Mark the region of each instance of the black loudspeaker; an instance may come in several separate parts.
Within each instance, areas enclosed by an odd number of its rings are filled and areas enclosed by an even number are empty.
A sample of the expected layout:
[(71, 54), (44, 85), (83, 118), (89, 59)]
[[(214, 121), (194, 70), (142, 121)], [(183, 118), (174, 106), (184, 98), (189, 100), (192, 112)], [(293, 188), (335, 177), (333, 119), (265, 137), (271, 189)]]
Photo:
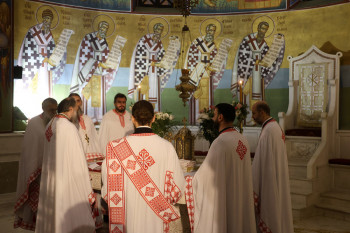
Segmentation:
[(22, 75), (23, 67), (19, 66), (14, 66), (14, 79), (22, 79)]

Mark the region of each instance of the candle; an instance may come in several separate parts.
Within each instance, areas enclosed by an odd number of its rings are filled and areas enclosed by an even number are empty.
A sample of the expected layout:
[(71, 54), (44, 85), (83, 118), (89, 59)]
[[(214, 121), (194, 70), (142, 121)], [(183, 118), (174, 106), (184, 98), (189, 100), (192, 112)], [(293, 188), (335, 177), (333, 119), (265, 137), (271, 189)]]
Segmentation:
[(138, 88), (138, 100), (141, 100), (142, 95), (141, 94), (141, 85), (139, 85)]
[(241, 80), (239, 80), (239, 85), (240, 99), (240, 103), (244, 104), (243, 103), (243, 96), (242, 85), (243, 81)]

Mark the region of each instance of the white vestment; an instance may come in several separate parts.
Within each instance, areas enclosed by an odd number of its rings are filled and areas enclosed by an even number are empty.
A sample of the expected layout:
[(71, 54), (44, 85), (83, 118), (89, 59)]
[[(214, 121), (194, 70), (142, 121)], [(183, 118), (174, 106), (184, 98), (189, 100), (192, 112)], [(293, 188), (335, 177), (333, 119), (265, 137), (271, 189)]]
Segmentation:
[(84, 151), (86, 156), (86, 160), (103, 159), (103, 155), (100, 146), (96, 129), (90, 117), (84, 114), (80, 117), (79, 124), (79, 135), (81, 139)]
[(15, 211), (15, 221), (14, 226), (15, 228), (20, 227), (24, 229), (31, 230), (35, 230), (35, 222), (37, 211), (41, 169), (42, 165), (45, 135), (45, 125), (41, 114), (31, 119), (29, 122), (24, 136), (21, 155), (19, 163), (19, 167), (16, 198)]
[(94, 201), (86, 160), (81, 141), (76, 128), (67, 118), (61, 118), (63, 115), (58, 115), (49, 123), (45, 133), (46, 137), (44, 148), (42, 171), (36, 229), (35, 233), (91, 233), (95, 231), (95, 223), (93, 218), (91, 205)]
[(288, 166), (288, 160), (285, 143), (285, 137), (283, 131), (275, 120), (270, 117), (263, 125), (262, 130), (257, 147), (255, 151), (255, 155), (252, 166), (253, 176), (253, 183), (255, 206), (257, 226), (257, 231), (260, 232), (285, 233), (290, 233), (294, 232), (293, 227), (293, 223), (290, 192)]
[[(108, 152), (102, 167), (102, 175), (103, 185), (101, 193), (108, 204), (109, 214), (110, 232), (114, 232), (141, 233), (152, 233), (169, 232), (169, 224), (164, 223), (164, 219), (171, 221), (180, 218), (180, 214), (172, 205), (176, 203), (181, 197), (182, 192), (184, 191), (185, 179), (175, 150), (171, 143), (152, 133), (145, 133), (141, 134), (133, 134), (122, 139), (110, 142), (108, 145)], [(122, 157), (124, 166), (118, 165), (118, 158)]]
[(253, 188), (252, 181), (250, 151), (247, 139), (235, 130), (231, 128), (221, 133), (213, 142), (203, 163), (192, 179), (192, 177), (186, 177), (187, 184), (185, 193), (191, 225), (192, 232), (203, 233), (256, 233), (254, 210)]
[(109, 141), (116, 140), (133, 133), (134, 131), (134, 126), (131, 120), (131, 114), (128, 112), (126, 110), (122, 116), (117, 113), (115, 109), (109, 111), (103, 116), (99, 131), (99, 135), (100, 147), (103, 154), (105, 155), (106, 151), (106, 147)]

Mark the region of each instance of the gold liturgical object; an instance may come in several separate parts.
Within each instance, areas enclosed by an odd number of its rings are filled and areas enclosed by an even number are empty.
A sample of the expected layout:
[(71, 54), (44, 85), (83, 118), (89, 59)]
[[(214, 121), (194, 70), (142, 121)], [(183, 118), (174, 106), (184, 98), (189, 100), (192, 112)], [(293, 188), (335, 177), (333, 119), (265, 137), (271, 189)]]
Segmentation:
[(178, 133), (174, 136), (175, 148), (178, 155), (179, 159), (192, 160), (194, 159), (194, 144), (195, 136), (192, 135), (190, 130), (186, 127), (186, 119), (185, 117), (183, 121), (184, 123), (184, 127), (180, 129)]
[(187, 102), (191, 96), (191, 93), (195, 91), (196, 89), (197, 88), (193, 85), (189, 83), (190, 79), (189, 74), (189, 70), (187, 69), (182, 69), (182, 76), (180, 77), (181, 83), (175, 86), (176, 90), (181, 92), (179, 95), (179, 96), (182, 100), (184, 104), (185, 107)]

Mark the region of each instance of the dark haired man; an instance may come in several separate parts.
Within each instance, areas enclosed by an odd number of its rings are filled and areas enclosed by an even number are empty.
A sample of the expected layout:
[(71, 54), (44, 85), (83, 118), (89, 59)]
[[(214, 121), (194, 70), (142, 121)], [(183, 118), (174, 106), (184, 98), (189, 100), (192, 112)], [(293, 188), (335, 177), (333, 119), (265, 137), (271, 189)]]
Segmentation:
[(215, 106), (213, 121), (218, 127), (220, 132), (219, 137), (215, 139), (210, 148), (206, 158), (194, 177), (186, 177), (187, 184), (185, 193), (188, 209), (192, 232), (205, 233), (240, 232), (256, 233), (255, 225), (253, 192), (252, 181), (250, 151), (247, 139), (233, 128), (233, 122), (235, 118), (235, 111), (233, 105), (222, 103)]
[(110, 110), (103, 116), (99, 132), (99, 136), (100, 146), (103, 154), (107, 153), (106, 152), (106, 147), (109, 141), (115, 140), (121, 138), (134, 132), (134, 127), (131, 120), (131, 115), (126, 109), (126, 105), (127, 97), (121, 93), (117, 93), (114, 98), (114, 103), (115, 109)]
[(108, 144), (106, 157), (102, 171), (103, 183), (102, 194), (105, 200), (108, 204), (110, 232), (123, 232), (123, 228), (129, 232), (158, 233), (165, 232), (169, 232), (169, 222), (173, 221), (180, 218), (179, 212), (173, 206), (180, 198), (183, 191), (185, 182), (180, 164), (175, 150), (171, 143), (163, 139), (152, 132), (151, 126), (155, 119), (154, 110), (152, 104), (144, 99), (135, 103), (132, 109), (132, 120), (136, 128), (135, 133), (120, 139), (112, 141)]
[(294, 232), (293, 227), (293, 223), (290, 192), (287, 154), (284, 140), (285, 136), (279, 125), (270, 115), (270, 109), (267, 103), (263, 101), (257, 101), (252, 108), (252, 116), (255, 122), (262, 125), (262, 130), (257, 147), (255, 151), (255, 155), (252, 166), (253, 176), (253, 183), (257, 228), (258, 232), (277, 232), (290, 233)]
[(95, 224), (92, 213), (92, 205), (94, 201), (89, 175), (84, 152), (78, 133), (77, 129), (71, 121), (77, 114), (78, 105), (75, 102), (74, 98), (70, 97), (62, 100), (58, 106), (58, 114), (51, 120), (46, 129), (45, 136), (42, 170), (36, 228), (36, 233), (45, 233), (49, 232), (54, 233), (91, 233), (95, 232)]
[(16, 197), (17, 201), (15, 205), (15, 219), (14, 226), (15, 228), (20, 227), (29, 230), (35, 230), (35, 224), (37, 212), (38, 199), (40, 183), (40, 179), (44, 147), (45, 133), (45, 128), (48, 123), (56, 113), (57, 109), (57, 100), (50, 98), (48, 98), (43, 101), (42, 105), (43, 113), (31, 119), (30, 119), (24, 136), (22, 150), (19, 163), (19, 168), (17, 186), (17, 193)]

